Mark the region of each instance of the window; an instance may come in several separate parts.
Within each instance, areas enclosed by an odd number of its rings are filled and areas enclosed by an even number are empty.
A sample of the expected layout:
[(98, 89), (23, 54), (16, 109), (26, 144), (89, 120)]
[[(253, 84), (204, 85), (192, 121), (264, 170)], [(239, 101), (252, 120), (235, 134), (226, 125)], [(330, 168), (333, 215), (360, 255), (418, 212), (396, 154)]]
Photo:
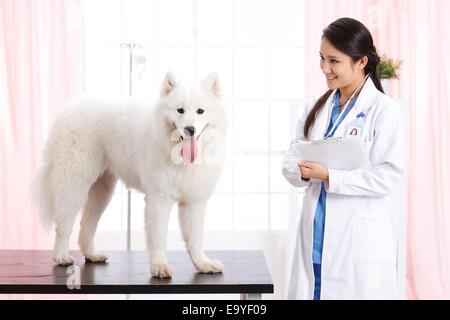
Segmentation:
[[(125, 0), (91, 0), (85, 2), (86, 10), (86, 92), (98, 95), (128, 95), (129, 79), (129, 60), (128, 51), (121, 48), (121, 43), (141, 43), (146, 57), (145, 69), (133, 74), (133, 96), (150, 96), (156, 101), (161, 83), (166, 72), (171, 70), (183, 78), (201, 78), (213, 71), (218, 71), (224, 94), (224, 103), (228, 110), (229, 124), (226, 162), (214, 196), (209, 200), (206, 228), (212, 230), (263, 230), (286, 229), (288, 225), (289, 205), (289, 186), (281, 174), (282, 159), (290, 140), (292, 117), (297, 114), (291, 102), (304, 96), (305, 77), (304, 64), (305, 49), (304, 0)], [(99, 230), (126, 230), (127, 189), (119, 183), (112, 201), (102, 218)], [(142, 230), (144, 209), (143, 195), (132, 192), (132, 229)], [(170, 229), (178, 229), (177, 210), (175, 205), (169, 223)]]

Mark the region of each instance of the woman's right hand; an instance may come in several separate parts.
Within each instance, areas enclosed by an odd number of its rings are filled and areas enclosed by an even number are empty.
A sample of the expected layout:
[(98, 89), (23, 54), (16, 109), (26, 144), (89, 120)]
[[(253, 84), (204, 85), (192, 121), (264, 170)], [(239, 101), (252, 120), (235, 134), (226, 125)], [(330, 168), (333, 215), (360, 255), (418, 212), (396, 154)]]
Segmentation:
[(301, 179), (302, 181), (306, 181), (306, 182), (310, 180), (310, 178), (304, 178), (302, 174), (303, 169), (302, 171), (301, 161), (297, 161), (299, 162), (297, 163), (300, 170), (301, 175)]
[(327, 183), (329, 182), (329, 173), (327, 168), (321, 164), (319, 163), (303, 161), (299, 160), (298, 163), (299, 168), (301, 173), (301, 176), (307, 178), (313, 178), (322, 180)]

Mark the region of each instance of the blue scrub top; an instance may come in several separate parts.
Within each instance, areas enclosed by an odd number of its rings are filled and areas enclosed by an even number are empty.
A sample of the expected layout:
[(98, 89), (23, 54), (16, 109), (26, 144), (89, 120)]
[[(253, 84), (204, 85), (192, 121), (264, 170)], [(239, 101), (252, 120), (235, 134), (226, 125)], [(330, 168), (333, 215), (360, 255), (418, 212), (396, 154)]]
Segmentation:
[[(317, 205), (314, 219), (313, 242), (313, 264), (321, 264), (322, 257), (323, 241), (325, 221), (326, 197), (325, 185), (323, 181), (321, 184), (321, 192), (318, 201)], [(336, 120), (339, 115), (339, 100), (340, 92), (338, 89), (333, 103), (333, 108), (331, 116), (330, 123), (325, 134), (325, 137), (328, 137), (329, 133), (333, 126)], [(332, 137), (342, 121), (348, 113), (353, 107), (357, 99), (356, 97), (354, 100), (345, 111), (338, 124), (329, 137)]]

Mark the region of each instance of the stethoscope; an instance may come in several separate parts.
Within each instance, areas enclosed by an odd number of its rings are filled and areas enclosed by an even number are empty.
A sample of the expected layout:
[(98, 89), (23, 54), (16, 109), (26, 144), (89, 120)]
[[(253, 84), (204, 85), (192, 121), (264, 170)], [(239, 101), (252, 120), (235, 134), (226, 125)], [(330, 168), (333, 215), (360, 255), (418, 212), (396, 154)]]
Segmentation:
[(349, 99), (347, 101), (343, 108), (344, 109), (340, 112), (338, 117), (334, 123), (333, 127), (332, 127), (327, 136), (323, 138), (324, 140), (329, 139), (329, 138), (334, 131), (337, 126), (338, 125), (341, 118), (344, 114), (350, 103), (355, 95), (363, 85), (369, 76), (369, 74), (366, 75), (366, 76), (360, 83)]

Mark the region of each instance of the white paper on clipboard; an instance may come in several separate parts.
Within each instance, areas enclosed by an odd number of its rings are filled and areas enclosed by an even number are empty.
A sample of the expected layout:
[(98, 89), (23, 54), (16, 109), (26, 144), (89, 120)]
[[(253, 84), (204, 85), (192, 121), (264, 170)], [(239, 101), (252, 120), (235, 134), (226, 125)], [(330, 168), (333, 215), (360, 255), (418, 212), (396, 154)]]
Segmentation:
[(349, 136), (344, 138), (332, 138), (324, 140), (318, 140), (310, 142), (299, 142), (293, 144), (293, 148), (301, 160), (312, 162), (316, 162), (321, 164), (328, 168), (333, 169), (351, 170), (353, 169), (362, 168), (367, 169), (371, 167), (368, 152), (364, 146), (360, 138), (356, 136)]

